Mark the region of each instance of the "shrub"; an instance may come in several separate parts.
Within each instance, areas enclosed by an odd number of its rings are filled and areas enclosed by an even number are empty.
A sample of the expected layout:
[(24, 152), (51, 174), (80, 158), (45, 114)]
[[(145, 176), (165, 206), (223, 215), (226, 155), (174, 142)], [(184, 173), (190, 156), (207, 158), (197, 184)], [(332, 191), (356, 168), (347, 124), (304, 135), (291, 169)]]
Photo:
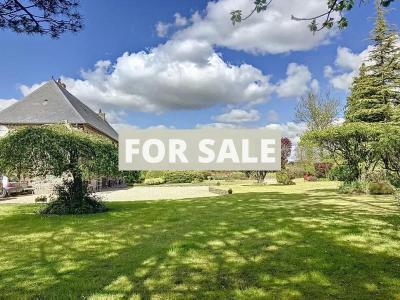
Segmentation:
[(290, 163), (286, 165), (286, 170), (295, 178), (303, 178), (304, 174), (306, 173), (303, 165), (299, 163)]
[(351, 183), (355, 181), (351, 180), (355, 177), (354, 170), (353, 170), (347, 165), (340, 165), (333, 167), (328, 173), (328, 177), (330, 180), (334, 180)]
[(375, 183), (378, 182), (386, 182), (387, 180), (386, 171), (384, 170), (374, 170), (376, 171), (371, 171), (367, 172), (363, 175), (366, 181)]
[(147, 171), (145, 175), (145, 179), (158, 178), (163, 178), (164, 176), (164, 171)]
[(123, 176), (125, 183), (129, 185), (133, 185), (134, 183), (138, 183), (142, 182), (142, 176), (141, 171), (124, 171), (120, 174)]
[(311, 163), (305, 163), (304, 166), (304, 171), (303, 175), (307, 174), (308, 175), (313, 175), (314, 177), (315, 173), (315, 168), (313, 164)]
[(38, 203), (46, 203), (47, 201), (47, 197), (43, 195), (44, 196), (39, 196), (35, 198), (35, 202)]
[(304, 176), (303, 175), (304, 181), (317, 181), (318, 179), (317, 177), (313, 175), (306, 174)]
[[(77, 191), (75, 185), (73, 181), (64, 180), (62, 184), (55, 186), (54, 191), (55, 195), (46, 206), (39, 212), (42, 214), (49, 215), (53, 214), (56, 215), (79, 214), (85, 214), (98, 213), (107, 211), (107, 207), (104, 205), (99, 197), (88, 192), (88, 191), (85, 185), (83, 185), (81, 190)], [(71, 197), (75, 197), (78, 199), (71, 199)]]
[(141, 171), (140, 176), (138, 182), (139, 183), (144, 183), (144, 182), (146, 178), (147, 171)]
[(254, 172), (252, 171), (214, 171), (212, 172), (208, 172), (208, 176), (212, 178), (210, 179), (217, 180), (244, 180), (248, 179), (252, 176)]
[(201, 179), (195, 178), (197, 179), (195, 179), (190, 183), (195, 184), (201, 183), (204, 181)]
[(338, 192), (342, 194), (365, 194), (366, 192), (367, 183), (364, 181), (354, 181), (352, 182), (345, 182), (340, 185)]
[(287, 185), (291, 185), (296, 184), (291, 180), (295, 178), (291, 178), (288, 172), (286, 171), (281, 171), (276, 173), (276, 179), (279, 184)]
[(166, 171), (168, 172), (164, 172), (163, 177), (164, 178), (166, 183), (190, 183), (195, 181), (200, 182), (201, 182), (207, 178), (209, 174), (208, 172), (194, 171)]
[(332, 168), (333, 164), (331, 163), (315, 163), (314, 166), (315, 172), (315, 176), (318, 178), (326, 178), (329, 172)]
[(396, 188), (400, 188), (400, 177), (394, 173), (390, 172), (388, 172), (387, 175), (387, 179), (390, 183), (390, 184)]
[(385, 182), (370, 182), (368, 186), (368, 190), (371, 195), (387, 195), (392, 194), (396, 191), (394, 189), (389, 183)]
[(233, 192), (233, 191), (230, 187), (227, 192), (229, 193), (227, 194), (232, 194)]
[(165, 183), (165, 179), (163, 178), (147, 178), (149, 179), (145, 179), (144, 184), (149, 185), (158, 185), (163, 184)]

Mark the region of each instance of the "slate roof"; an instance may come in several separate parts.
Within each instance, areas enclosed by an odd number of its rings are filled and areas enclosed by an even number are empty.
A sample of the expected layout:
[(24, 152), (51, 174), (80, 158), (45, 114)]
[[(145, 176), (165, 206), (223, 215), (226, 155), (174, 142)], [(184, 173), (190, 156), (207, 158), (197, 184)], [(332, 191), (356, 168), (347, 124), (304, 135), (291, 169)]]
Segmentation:
[(52, 124), (66, 122), (73, 124), (87, 124), (101, 132), (112, 139), (118, 141), (118, 135), (111, 125), (77, 98), (70, 93), (63, 87), (53, 80), (51, 80), (28, 95), (24, 99), (19, 101), (0, 112), (0, 124), (5, 125), (16, 124)]

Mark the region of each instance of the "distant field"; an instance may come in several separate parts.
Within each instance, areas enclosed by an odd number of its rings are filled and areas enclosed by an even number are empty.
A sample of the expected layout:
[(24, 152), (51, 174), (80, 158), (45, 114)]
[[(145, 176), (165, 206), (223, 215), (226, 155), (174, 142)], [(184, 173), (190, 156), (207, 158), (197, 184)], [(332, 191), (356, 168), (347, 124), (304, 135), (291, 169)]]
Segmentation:
[(107, 213), (88, 216), (42, 217), (35, 214), (36, 205), (0, 205), (0, 298), (76, 299), (80, 298), (101, 299), (216, 299), (281, 299), (400, 299), (400, 213), (390, 197), (346, 196), (336, 194), (337, 184), (332, 182), (299, 182), (294, 186), (253, 186), (246, 182), (222, 183), (221, 188), (233, 187), (234, 194), (230, 196), (183, 200), (107, 203), (111, 210)]

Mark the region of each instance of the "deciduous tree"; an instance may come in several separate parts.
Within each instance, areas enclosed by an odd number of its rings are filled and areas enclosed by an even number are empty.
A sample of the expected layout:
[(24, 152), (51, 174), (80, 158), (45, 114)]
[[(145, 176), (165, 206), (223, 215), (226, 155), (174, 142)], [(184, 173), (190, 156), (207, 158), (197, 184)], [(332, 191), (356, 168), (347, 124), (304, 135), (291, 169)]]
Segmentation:
[(313, 92), (309, 92), (306, 96), (301, 97), (296, 107), (295, 118), (297, 122), (302, 122), (306, 124), (308, 130), (318, 130), (326, 128), (334, 123), (338, 116), (339, 112), (340, 103), (338, 99), (331, 96), (330, 92), (317, 94)]
[(54, 203), (50, 203), (45, 212), (60, 214), (75, 213), (86, 213), (103, 211), (104, 207), (88, 195), (83, 179), (93, 176), (117, 175), (118, 171), (118, 154), (117, 147), (104, 139), (92, 136), (76, 129), (61, 125), (52, 126), (28, 127), (12, 131), (6, 136), (0, 139), (0, 169), (6, 174), (21, 177), (43, 177), (49, 175), (68, 177), (63, 186), (57, 189), (58, 195)]

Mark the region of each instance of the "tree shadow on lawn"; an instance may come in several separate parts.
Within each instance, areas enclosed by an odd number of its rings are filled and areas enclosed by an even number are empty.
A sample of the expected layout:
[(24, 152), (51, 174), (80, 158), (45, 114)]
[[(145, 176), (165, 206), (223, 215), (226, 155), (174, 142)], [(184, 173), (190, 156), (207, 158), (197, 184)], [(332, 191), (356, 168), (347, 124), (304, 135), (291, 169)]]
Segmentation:
[(161, 201), (126, 203), (110, 203), (111, 211), (104, 214), (85, 216), (54, 217), (46, 218), (30, 214), (32, 207), (27, 206), (17, 207), (12, 215), (0, 215), (0, 244), (0, 295), (7, 297), (58, 298), (103, 297), (128, 298), (135, 295), (139, 298), (180, 298), (184, 299), (213, 298), (348, 298), (376, 298), (391, 299), (400, 297), (400, 238), (398, 230), (400, 219), (398, 213), (347, 201), (347, 197), (317, 193), (285, 194), (281, 193), (247, 193), (223, 197), (178, 201)]

